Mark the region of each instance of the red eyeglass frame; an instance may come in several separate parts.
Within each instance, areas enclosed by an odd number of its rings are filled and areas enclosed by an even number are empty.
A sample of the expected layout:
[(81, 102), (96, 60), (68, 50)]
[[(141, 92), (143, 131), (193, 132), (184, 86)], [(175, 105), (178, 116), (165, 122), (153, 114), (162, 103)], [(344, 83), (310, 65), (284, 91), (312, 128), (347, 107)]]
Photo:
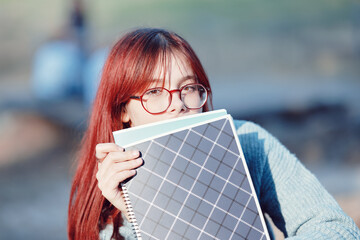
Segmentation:
[[(143, 108), (145, 109), (145, 111), (151, 114), (156, 115), (161, 114), (167, 111), (170, 106), (172, 102), (172, 99), (173, 93), (177, 92), (181, 93), (181, 91), (186, 87), (190, 85), (197, 85), (202, 87), (205, 89), (206, 97), (204, 102), (200, 107), (194, 108), (190, 108), (186, 106), (182, 98), (181, 94), (180, 95), (180, 99), (183, 103), (186, 108), (192, 110), (199, 109), (203, 107), (207, 101), (208, 99), (208, 93), (210, 90), (206, 88), (206, 87), (199, 83), (190, 83), (192, 84), (187, 84), (178, 89), (169, 90), (163, 87), (159, 87), (147, 89), (141, 96), (130, 96), (130, 99), (140, 100)], [(143, 102), (143, 97), (145, 93), (151, 90), (156, 89), (160, 89), (158, 88), (165, 90), (170, 93), (170, 99), (168, 107), (165, 110), (158, 113), (153, 113), (147, 110), (144, 105)]]

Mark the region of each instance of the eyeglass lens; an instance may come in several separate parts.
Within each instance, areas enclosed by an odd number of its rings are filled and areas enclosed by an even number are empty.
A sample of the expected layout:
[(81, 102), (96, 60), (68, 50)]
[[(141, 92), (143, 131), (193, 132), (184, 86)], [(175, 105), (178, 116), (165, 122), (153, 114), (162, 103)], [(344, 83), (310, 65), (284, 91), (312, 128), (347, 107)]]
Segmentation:
[[(171, 102), (171, 95), (170, 91), (164, 88), (153, 88), (145, 92), (142, 97), (142, 102), (145, 109), (151, 113), (160, 113), (166, 110), (170, 106)], [(180, 97), (186, 108), (191, 109), (197, 109), (203, 106), (203, 105), (207, 99), (207, 91), (202, 85), (198, 84), (188, 84), (182, 88), (180, 93)]]

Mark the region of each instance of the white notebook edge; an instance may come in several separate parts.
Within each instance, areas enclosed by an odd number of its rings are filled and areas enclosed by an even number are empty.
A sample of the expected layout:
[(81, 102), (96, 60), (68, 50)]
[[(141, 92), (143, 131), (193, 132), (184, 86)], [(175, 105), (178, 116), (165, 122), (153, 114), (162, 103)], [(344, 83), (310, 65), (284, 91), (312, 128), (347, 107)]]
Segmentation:
[(227, 113), (225, 109), (221, 109), (212, 111), (200, 113), (182, 117), (160, 121), (143, 125), (116, 131), (113, 132), (113, 136), (116, 144), (124, 148), (143, 142), (150, 139), (165, 135), (171, 132), (177, 131), (178, 129), (191, 126), (195, 124), (204, 122), (206, 120), (214, 119), (222, 116), (226, 116)]
[(239, 139), (237, 136), (236, 128), (235, 127), (232, 116), (228, 114), (230, 121), (229, 122), (231, 126), (233, 133), (234, 134), (236, 143), (239, 150), (240, 156), (241, 157), (244, 168), (248, 177), (249, 184), (251, 188), (253, 194), (255, 195), (254, 198), (258, 211), (261, 222), (264, 228), (264, 232), (266, 236), (267, 239), (270, 240), (269, 232), (268, 231), (264, 216), (261, 209), (257, 194), (256, 193), (252, 180), (243, 152)]
[(227, 118), (228, 114), (224, 116), (218, 117), (195, 123), (185, 126), (169, 131), (153, 136), (154, 137), (145, 138), (131, 144), (123, 146), (125, 148), (151, 140), (157, 138), (171, 134), (182, 131), (187, 129), (192, 128), (205, 124), (219, 120)]

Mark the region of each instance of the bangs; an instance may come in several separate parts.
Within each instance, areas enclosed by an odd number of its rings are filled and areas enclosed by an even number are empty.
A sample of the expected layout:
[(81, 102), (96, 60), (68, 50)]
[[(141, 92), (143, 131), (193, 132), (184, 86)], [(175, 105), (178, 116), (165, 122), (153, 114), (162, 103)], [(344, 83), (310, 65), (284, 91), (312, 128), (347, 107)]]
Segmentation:
[(192, 68), (191, 62), (189, 58), (183, 53), (176, 49), (169, 48), (160, 52), (159, 53), (151, 70), (147, 74), (143, 76), (144, 78), (136, 80), (139, 85), (139, 92), (136, 93), (142, 95), (146, 90), (151, 88), (158, 87), (165, 87), (167, 78), (171, 82), (172, 65), (174, 62), (184, 76), (186, 73), (182, 71), (183, 67), (180, 65), (188, 67), (191, 71), (193, 76), (196, 83), (199, 83), (199, 80), (195, 73), (195, 69)]
[(161, 39), (161, 36), (156, 36), (147, 43), (142, 46), (137, 56), (135, 60), (134, 58), (135, 72), (131, 81), (133, 83), (133, 87), (129, 94), (141, 94), (154, 85), (163, 87), (165, 86), (166, 78), (170, 78), (171, 74), (171, 69), (173, 54), (173, 52), (166, 40)]
[(192, 67), (191, 62), (188, 57), (184, 54), (177, 50), (170, 49), (166, 49), (166, 51), (160, 51), (152, 66), (147, 66), (150, 68), (149, 71), (144, 71), (145, 74), (140, 78), (135, 81), (137, 86), (138, 86), (136, 94), (139, 95), (143, 94), (148, 89), (156, 87), (165, 87), (167, 78), (171, 83), (172, 65), (174, 62), (184, 76), (187, 74), (181, 70), (185, 68), (180, 65), (188, 67), (191, 71), (193, 73), (189, 76), (193, 76), (196, 83), (200, 83), (195, 71)]
[(171, 74), (172, 57), (172, 53), (171, 49), (162, 49), (162, 50), (159, 54), (151, 76), (149, 76), (147, 83), (144, 84), (148, 86), (147, 87), (144, 91), (149, 88), (151, 88), (154, 86), (154, 82), (158, 88), (158, 86), (165, 87), (165, 83), (167, 78), (171, 79), (170, 78)]
[[(113, 108), (122, 108), (129, 100), (131, 96), (138, 96), (143, 94), (146, 90), (155, 86), (163, 87), (167, 84), (166, 79), (170, 79), (172, 66), (175, 60), (180, 70), (183, 69), (181, 65), (192, 71), (191, 76), (194, 75), (194, 81), (203, 85), (209, 90), (209, 97), (211, 100), (211, 88), (206, 74), (199, 60), (190, 45), (181, 37), (173, 33), (159, 29), (140, 29), (129, 33), (122, 38), (113, 48), (108, 59), (103, 76), (105, 83), (99, 85), (105, 87), (104, 91), (108, 92), (107, 96), (112, 96), (109, 102), (110, 105), (117, 105)], [(205, 105), (204, 110), (209, 109)]]

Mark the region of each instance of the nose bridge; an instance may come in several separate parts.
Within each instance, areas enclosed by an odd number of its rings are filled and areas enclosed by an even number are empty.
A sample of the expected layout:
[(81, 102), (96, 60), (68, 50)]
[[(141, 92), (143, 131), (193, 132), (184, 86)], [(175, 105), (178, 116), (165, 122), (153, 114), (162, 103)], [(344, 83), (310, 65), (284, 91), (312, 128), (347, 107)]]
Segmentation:
[(174, 100), (174, 93), (178, 92), (180, 94), (178, 95), (180, 100), (181, 100), (181, 90), (179, 89), (172, 89), (174, 90), (169, 90), (169, 91), (171, 95), (172, 101)]
[(174, 92), (181, 92), (181, 90), (179, 89), (175, 89), (168, 91), (173, 95)]
[[(181, 90), (179, 89), (174, 89), (169, 91), (171, 95), (171, 99), (170, 108), (172, 108), (172, 110), (180, 108), (183, 108), (184, 106), (184, 104), (181, 97)], [(178, 93), (176, 92), (178, 92), (179, 93), (175, 98), (174, 93)]]

